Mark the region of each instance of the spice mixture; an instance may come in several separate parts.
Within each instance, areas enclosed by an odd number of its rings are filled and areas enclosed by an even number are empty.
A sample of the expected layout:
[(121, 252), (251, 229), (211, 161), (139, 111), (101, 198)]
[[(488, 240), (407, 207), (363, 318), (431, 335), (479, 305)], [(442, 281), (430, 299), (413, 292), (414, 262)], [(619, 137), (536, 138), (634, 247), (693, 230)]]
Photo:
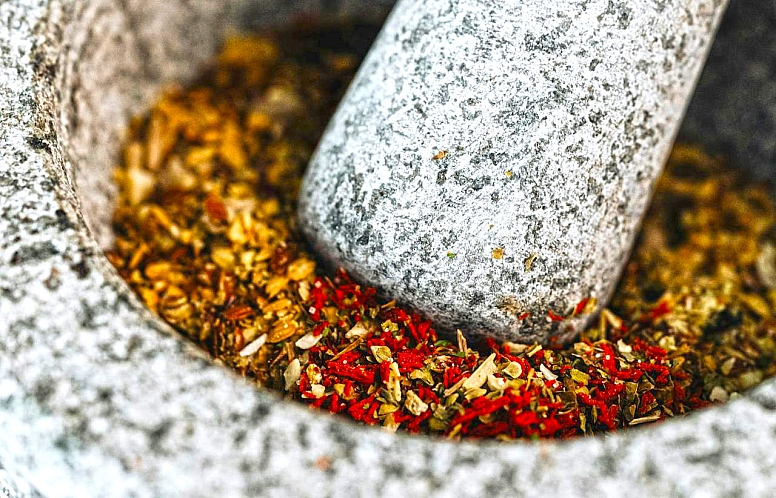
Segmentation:
[[(304, 167), (324, 126), (352, 76), (374, 29), (355, 25), (345, 29), (302, 29), (267, 37), (232, 38), (198, 85), (167, 91), (149, 113), (133, 122), (117, 176), (121, 192), (114, 220), (116, 242), (108, 257), (145, 303), (173, 327), (250, 380), (319, 408), (345, 415), (363, 423), (453, 438), (570, 437), (653, 422), (729, 399), (776, 373), (776, 217), (773, 202), (764, 187), (745, 182), (724, 164), (693, 147), (676, 146), (614, 300), (578, 342), (565, 347), (490, 343), (486, 351), (469, 348), (462, 332), (443, 338), (430, 322), (391, 301), (379, 300), (372, 289), (351, 281), (344, 272), (329, 273), (319, 268), (301, 239), (295, 223), (295, 201)], [(585, 299), (570, 310), (548, 310), (548, 321), (594, 310), (594, 299)], [(437, 256), (455, 261), (454, 254), (441, 247)]]

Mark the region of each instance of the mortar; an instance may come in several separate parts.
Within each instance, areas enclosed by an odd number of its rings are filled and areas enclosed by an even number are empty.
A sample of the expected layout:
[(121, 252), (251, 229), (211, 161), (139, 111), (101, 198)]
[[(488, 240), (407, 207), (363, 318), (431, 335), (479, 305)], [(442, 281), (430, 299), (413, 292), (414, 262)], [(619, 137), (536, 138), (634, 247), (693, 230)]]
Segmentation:
[[(772, 451), (776, 430), (776, 381), (768, 381), (737, 401), (677, 420), (607, 436), (556, 443), (456, 443), (388, 433), (310, 410), (253, 387), (205, 357), (142, 306), (102, 255), (101, 248), (110, 242), (109, 221), (114, 191), (110, 173), (129, 116), (143, 110), (163, 84), (190, 79), (230, 30), (287, 23), (300, 18), (335, 18), (358, 15), (382, 16), (391, 2), (233, 2), (201, 1), (152, 3), (132, 0), (81, 2), (17, 0), (0, 4), (0, 493), (10, 496), (360, 496), (400, 494), (414, 496), (769, 496), (776, 485), (776, 457)], [(776, 9), (766, 1), (732, 2), (684, 125), (683, 136), (722, 151), (763, 178), (771, 176), (776, 143), (770, 136), (776, 122), (776, 92), (767, 84), (774, 71), (776, 44), (762, 37), (776, 24)]]

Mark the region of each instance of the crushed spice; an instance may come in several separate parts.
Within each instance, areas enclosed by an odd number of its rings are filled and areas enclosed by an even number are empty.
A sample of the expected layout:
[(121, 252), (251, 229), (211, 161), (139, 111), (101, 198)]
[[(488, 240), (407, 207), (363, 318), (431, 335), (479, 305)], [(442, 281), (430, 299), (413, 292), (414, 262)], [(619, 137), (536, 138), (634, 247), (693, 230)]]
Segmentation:
[[(486, 350), (471, 349), (460, 330), (452, 341), (439, 335), (431, 322), (397, 304), (378, 299), (375, 290), (352, 281), (342, 270), (328, 275), (306, 249), (294, 221), (295, 203), (303, 170), (328, 119), (356, 69), (376, 27), (352, 25), (347, 28), (308, 28), (268, 35), (232, 38), (198, 85), (168, 90), (148, 113), (133, 121), (116, 178), (121, 191), (114, 217), (115, 245), (107, 256), (148, 307), (218, 360), (256, 383), (313, 406), (368, 424), (451, 438), (566, 438), (655, 422), (730, 399), (776, 373), (776, 211), (769, 192), (696, 147), (677, 145), (662, 177), (640, 237), (611, 304), (577, 342), (568, 346), (488, 342)], [(558, 321), (595, 310), (595, 299), (584, 299), (569, 310), (547, 310), (547, 320)], [(528, 272), (537, 257), (531, 253), (524, 263)], [(504, 249), (496, 248), (491, 256), (500, 260)]]

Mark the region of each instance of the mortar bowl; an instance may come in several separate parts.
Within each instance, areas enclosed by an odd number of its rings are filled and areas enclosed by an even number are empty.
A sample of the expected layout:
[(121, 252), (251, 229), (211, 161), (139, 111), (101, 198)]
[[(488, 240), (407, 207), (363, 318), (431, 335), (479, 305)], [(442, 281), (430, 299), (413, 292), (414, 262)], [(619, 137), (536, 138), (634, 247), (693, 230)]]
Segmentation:
[[(767, 496), (776, 486), (776, 381), (770, 379), (737, 401), (653, 426), (568, 442), (457, 442), (389, 433), (306, 408), (254, 387), (205, 356), (144, 307), (103, 256), (102, 249), (110, 244), (110, 216), (116, 192), (111, 173), (129, 117), (143, 110), (165, 84), (189, 81), (230, 32), (313, 19), (380, 18), (390, 9), (390, 1), (323, 0), (271, 1), (170, 0), (165, 2), (18, 0), (0, 4), (0, 494), (17, 497), (50, 496), (184, 497), (279, 496), (705, 496)], [(776, 87), (768, 84), (776, 73), (776, 37), (767, 36), (776, 24), (776, 7), (762, 0), (732, 2), (686, 118), (680, 136), (725, 154), (760, 178), (772, 178), (776, 146)]]

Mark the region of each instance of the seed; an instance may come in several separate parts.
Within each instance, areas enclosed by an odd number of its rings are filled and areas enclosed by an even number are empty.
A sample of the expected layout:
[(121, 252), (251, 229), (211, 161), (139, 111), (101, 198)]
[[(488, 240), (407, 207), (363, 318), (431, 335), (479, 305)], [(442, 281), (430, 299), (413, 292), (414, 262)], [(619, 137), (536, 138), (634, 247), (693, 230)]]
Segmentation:
[(222, 142), (218, 152), (221, 159), (233, 169), (243, 169), (247, 164), (247, 157), (241, 143), (241, 132), (239, 126), (235, 123), (231, 121), (227, 121), (224, 126), (223, 131)]
[(290, 308), (293, 304), (291, 300), (287, 298), (282, 298), (274, 301), (263, 307), (262, 310), (265, 313), (275, 313), (282, 310), (286, 310)]
[(287, 288), (289, 280), (284, 276), (274, 276), (269, 279), (265, 285), (265, 291), (270, 298), (274, 297)]
[(310, 391), (312, 394), (314, 398), (319, 399), (317, 398), (322, 398), (325, 394), (325, 387), (322, 385), (318, 384), (314, 384), (310, 386)]
[(291, 280), (298, 281), (305, 279), (313, 275), (316, 265), (314, 261), (306, 258), (299, 258), (288, 265), (287, 274)]
[(243, 357), (247, 357), (254, 354), (266, 343), (267, 339), (267, 334), (263, 334), (239, 351), (239, 355)]
[(144, 270), (144, 273), (146, 277), (152, 280), (157, 280), (162, 279), (169, 275), (172, 265), (169, 261), (158, 261), (147, 264)]
[(241, 320), (253, 316), (255, 313), (251, 307), (247, 305), (238, 305), (231, 307), (224, 312), (224, 317), (229, 320)]
[(230, 270), (234, 267), (235, 261), (235, 256), (231, 249), (227, 247), (217, 247), (212, 249), (211, 254), (211, 260), (217, 265), (221, 268), (226, 270)]
[(138, 205), (149, 198), (155, 186), (155, 179), (152, 174), (139, 168), (126, 170), (127, 199), (131, 205)]
[(496, 356), (494, 352), (479, 366), (463, 384), (462, 387), (465, 390), (475, 389), (481, 387), (487, 380), (488, 376), (497, 372), (498, 370), (494, 361)]
[(309, 332), (303, 336), (296, 341), (295, 344), (296, 347), (302, 350), (306, 350), (311, 348), (317, 344), (320, 341), (321, 337), (320, 335), (315, 335), (311, 332)]
[(284, 389), (288, 391), (297, 383), (301, 375), (301, 364), (298, 358), (291, 361), (284, 372), (284, 378), (285, 384)]
[(242, 221), (237, 217), (231, 224), (228, 232), (227, 233), (229, 240), (236, 244), (245, 244), (248, 240)]
[(297, 327), (293, 323), (289, 322), (285, 322), (281, 321), (274, 326), (269, 333), (268, 338), (268, 342), (273, 343), (277, 343), (287, 339), (294, 335), (297, 331)]

